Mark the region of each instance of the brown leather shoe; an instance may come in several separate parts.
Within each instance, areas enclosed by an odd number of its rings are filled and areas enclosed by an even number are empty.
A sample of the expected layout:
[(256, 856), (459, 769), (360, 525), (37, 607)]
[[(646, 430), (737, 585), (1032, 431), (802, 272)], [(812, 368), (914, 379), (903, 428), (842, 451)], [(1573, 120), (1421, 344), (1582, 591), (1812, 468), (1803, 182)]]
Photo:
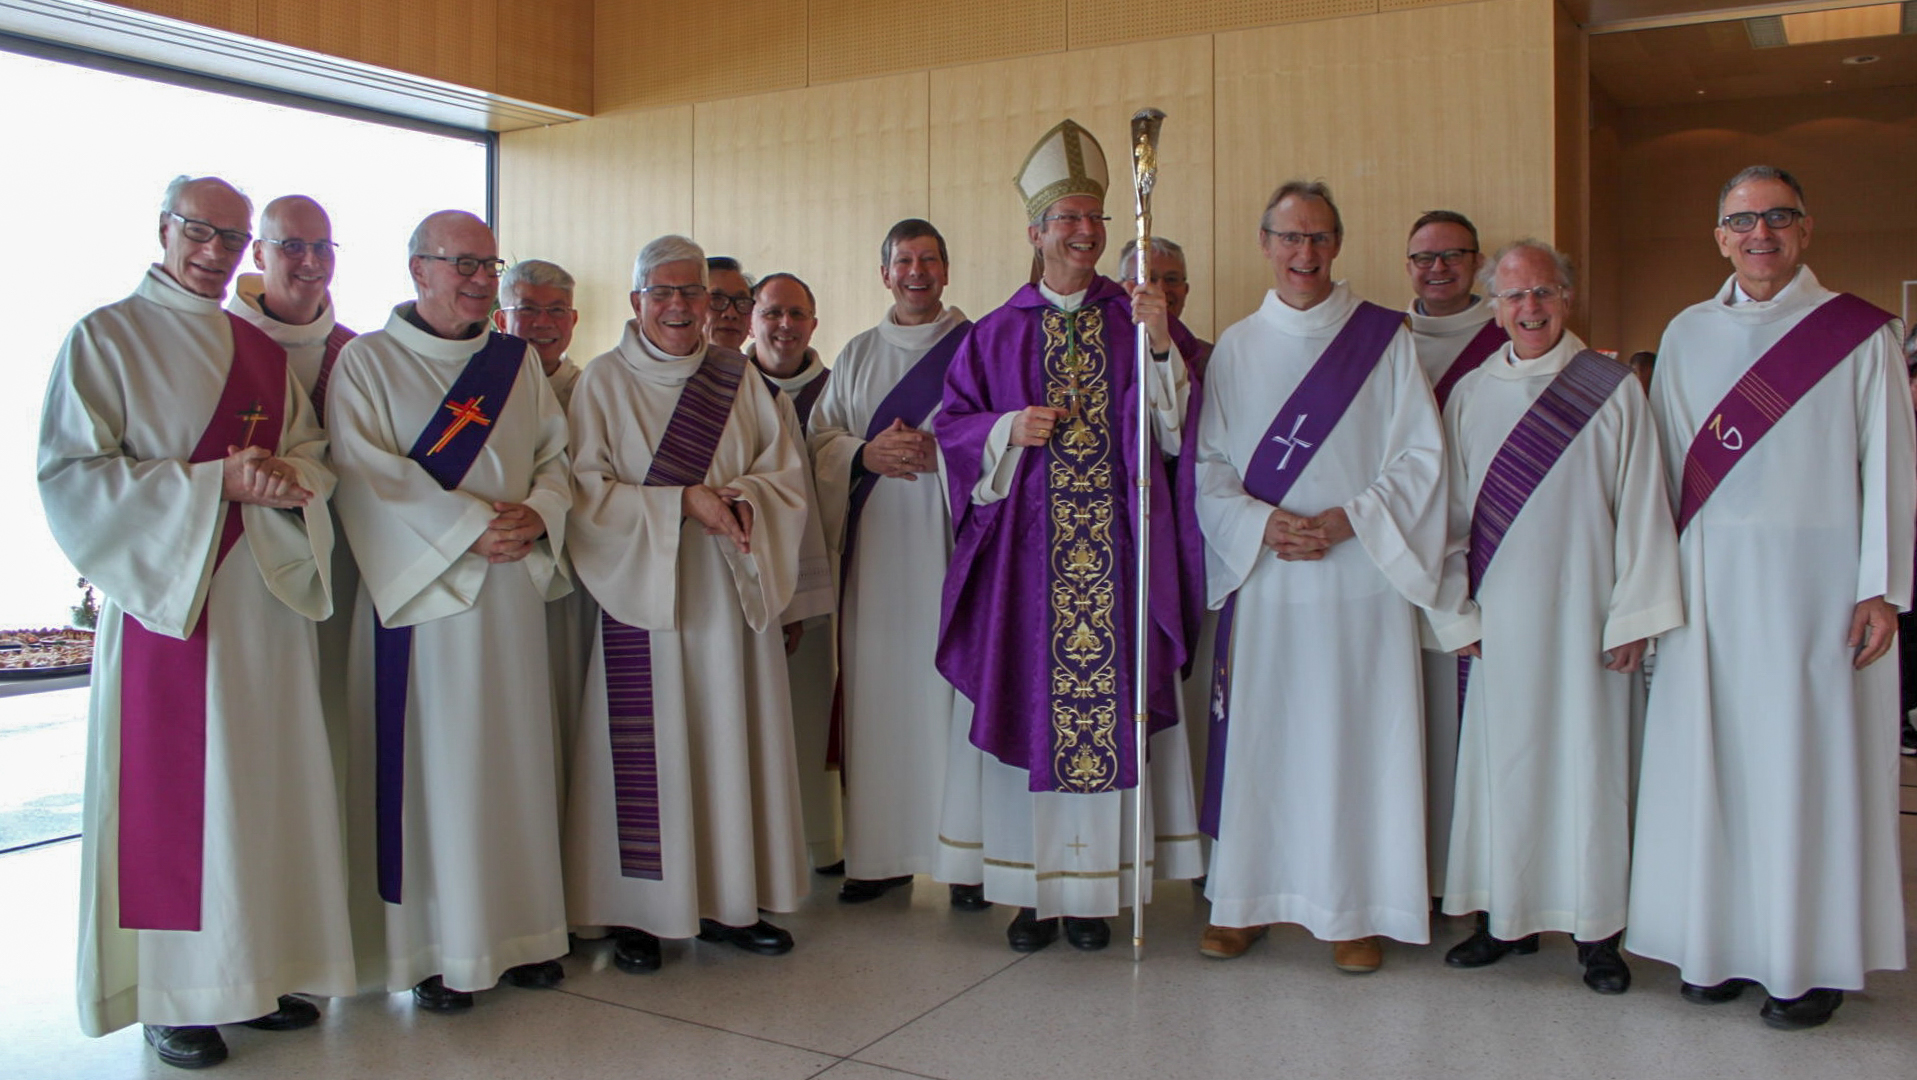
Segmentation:
[(1203, 956), (1218, 959), (1230, 959), (1238, 957), (1248, 950), (1251, 945), (1266, 935), (1269, 926), (1235, 927), (1208, 925), (1201, 936), (1198, 949)]
[(1361, 974), (1374, 972), (1382, 966), (1382, 947), (1379, 938), (1374, 935), (1350, 941), (1338, 941), (1333, 943), (1333, 964), (1340, 970), (1348, 973)]

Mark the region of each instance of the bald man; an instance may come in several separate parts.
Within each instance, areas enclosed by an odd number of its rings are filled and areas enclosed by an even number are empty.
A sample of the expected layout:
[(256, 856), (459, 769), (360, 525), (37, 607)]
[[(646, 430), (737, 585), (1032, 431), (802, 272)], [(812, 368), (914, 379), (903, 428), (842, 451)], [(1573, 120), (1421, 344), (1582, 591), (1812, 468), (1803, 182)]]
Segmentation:
[[(503, 267), (491, 229), (470, 213), (445, 210), (427, 217), (412, 235), (409, 264), (418, 299), (397, 305), (383, 330), (358, 337), (343, 352), (330, 390), (332, 448), (340, 482), (339, 511), (361, 569), (351, 684), (354, 713), (349, 829), (354, 838), (355, 937), (363, 962), (394, 991), (412, 989), (418, 1007), (458, 1011), (500, 979), (530, 989), (557, 985), (567, 944), (558, 855), (559, 830), (547, 651), (523, 647), (545, 633), (545, 605), (573, 588), (561, 554), (570, 495), (565, 420), (536, 352), (522, 339), (490, 331), (487, 322)], [(360, 901), (375, 889), (382, 912), (362, 920)]]

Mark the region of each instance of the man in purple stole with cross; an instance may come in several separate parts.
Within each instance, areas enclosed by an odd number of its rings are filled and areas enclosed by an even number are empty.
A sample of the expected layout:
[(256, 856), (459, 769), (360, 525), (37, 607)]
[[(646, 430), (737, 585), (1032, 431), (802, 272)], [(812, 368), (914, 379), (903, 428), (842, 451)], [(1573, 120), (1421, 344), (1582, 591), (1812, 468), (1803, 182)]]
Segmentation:
[[(1177, 514), (1166, 478), (1187, 437), (1193, 393), (1180, 355), (1193, 341), (1175, 339), (1161, 289), (1146, 285), (1129, 302), (1121, 286), (1095, 272), (1106, 243), (1106, 160), (1089, 132), (1067, 119), (1039, 140), (1016, 178), (1044, 274), (976, 324), (950, 365), (934, 433), (945, 459), (956, 540), (943, 591), (937, 667), (975, 707), (969, 739), (983, 752), (976, 779), (948, 778), (948, 796), (976, 789), (978, 798), (946, 798), (939, 843), (953, 852), (948, 881), (983, 880), (985, 899), (1019, 907), (1007, 939), (1018, 952), (1044, 948), (1063, 930), (1074, 947), (1098, 950), (1110, 942), (1107, 919), (1133, 897), (1134, 801), (1148, 791), (1154, 863), (1145, 878), (1189, 878), (1201, 873), (1184, 733), (1177, 729), (1177, 672), (1185, 657), (1184, 627), (1195, 621), (1196, 534), (1187, 512)], [(1141, 466), (1151, 473), (1151, 765), (1148, 777), (1135, 776), (1133, 702), (1136, 477)], [(1138, 417), (1134, 320), (1150, 332), (1151, 416)], [(1157, 452), (1135, 461), (1140, 419), (1151, 424)]]
[(1341, 218), (1325, 184), (1292, 180), (1276, 189), (1260, 222), (1261, 245), (1276, 282), (1258, 311), (1221, 334), (1208, 368), (1197, 475), (1210, 605), (1222, 609), (1214, 658), (1210, 750), (1201, 824), (1215, 840), (1207, 881), (1212, 921), (1199, 941), (1202, 954), (1223, 959), (1241, 955), (1274, 923), (1296, 923), (1333, 944), (1332, 962), (1347, 973), (1373, 972), (1383, 963), (1379, 935), (1424, 944), (1428, 928), (1418, 607), (1436, 599), (1445, 538), (1440, 421), (1402, 314), (1362, 301), (1330, 274), (1344, 237)]
[(1651, 391), (1679, 533), (1686, 625), (1660, 640), (1640, 771), (1627, 948), (1680, 967), (1685, 999), (1702, 1004), (1729, 1002), (1755, 983), (1768, 996), (1759, 1013), (1770, 1026), (1792, 1030), (1823, 1024), (1870, 971), (1905, 968), (1905, 922), (1899, 861), (1896, 664), (1878, 662), (1892, 647), (1898, 610), (1910, 607), (1917, 480), (1911, 411), (1894, 317), (1855, 297), (1826, 290), (1802, 260), (1813, 230), (1800, 184), (1784, 170), (1756, 165), (1733, 176), (1720, 193), (1715, 238), (1735, 271), (1716, 296), (1677, 315), (1662, 338)]
[(1586, 985), (1600, 993), (1623, 993), (1632, 977), (1619, 952), (1629, 889), (1632, 678), (1651, 639), (1683, 622), (1676, 548), (1656, 435), (1644, 394), (1627, 365), (1592, 351), (1564, 327), (1573, 301), (1571, 269), (1562, 255), (1538, 240), (1508, 245), (1493, 262), (1485, 288), (1512, 340), (1458, 383), (1445, 409), (1451, 541), (1440, 604), (1428, 614), (1439, 645), (1472, 656), (1456, 770), (1457, 793), (1442, 894), (1447, 915), (1477, 914), (1477, 930), (1445, 956), (1451, 967), (1482, 968), (1509, 953), (1535, 953), (1541, 930), (1572, 934)]
[(334, 773), (320, 701), (315, 622), (331, 613), (328, 570), (333, 541), (324, 435), (281, 347), (220, 304), (249, 238), (251, 204), (223, 180), (180, 178), (169, 186), (158, 225), (164, 254), (129, 298), (90, 313), (70, 332), (50, 378), (41, 433), (39, 483), (50, 527), (71, 562), (106, 594), (94, 657), (83, 834), (78, 995), (82, 1030), (96, 1037), (138, 1022), (163, 1062), (188, 1069), (218, 1064), (228, 1052), (216, 1024), (242, 1022), (274, 1030), (310, 1025), (319, 1011), (293, 992), (343, 997), (356, 991)]
[(561, 885), (548, 651), (525, 644), (543, 639), (547, 605), (573, 587), (562, 556), (570, 495), (565, 420), (536, 353), (524, 340), (492, 331), (487, 323), (503, 267), (491, 229), (464, 211), (441, 211), (425, 218), (411, 237), (409, 266), (418, 299), (397, 305), (383, 330), (357, 337), (343, 350), (330, 384), (328, 423), (340, 483), (337, 503), (361, 572), (351, 672), (354, 717), (347, 800), (357, 948), (365, 981), (412, 994), (419, 1008), (442, 1011), (470, 1008), (473, 994), (501, 980), (528, 988), (552, 987), (564, 976), (556, 958), (568, 951)]
[(792, 407), (738, 353), (705, 340), (709, 274), (704, 252), (688, 238), (668, 235), (648, 243), (636, 259), (631, 298), (635, 313), (617, 347), (585, 367), (572, 407), (576, 499), (571, 516), (576, 571), (602, 612), (569, 761), (565, 854), (568, 912), (573, 925), (610, 930), (612, 964), (632, 974), (656, 972), (664, 959), (661, 939), (698, 938), (772, 956), (794, 948), (791, 935), (759, 914), (794, 910), (809, 888), (781, 619), (799, 585), (801, 539), (809, 517), (807, 462)]

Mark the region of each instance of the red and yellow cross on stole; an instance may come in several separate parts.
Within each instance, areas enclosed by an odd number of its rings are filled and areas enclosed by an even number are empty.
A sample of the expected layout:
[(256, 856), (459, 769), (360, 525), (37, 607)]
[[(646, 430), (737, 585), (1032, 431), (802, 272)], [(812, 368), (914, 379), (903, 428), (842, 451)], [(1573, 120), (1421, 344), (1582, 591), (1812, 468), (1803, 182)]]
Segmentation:
[(246, 410), (240, 413), (237, 418), (247, 423), (244, 439), (241, 444), (243, 448), (253, 445), (253, 438), (257, 424), (261, 421), (269, 419), (268, 415), (264, 410), (262, 404), (256, 401)]
[(479, 407), (484, 398), (481, 394), (461, 403), (448, 403), (444, 407), (453, 414), (455, 419), (447, 429), (427, 452), (428, 457), (436, 453), (446, 446), (455, 436), (469, 424), (477, 424), (481, 426), (489, 426), (491, 421)]

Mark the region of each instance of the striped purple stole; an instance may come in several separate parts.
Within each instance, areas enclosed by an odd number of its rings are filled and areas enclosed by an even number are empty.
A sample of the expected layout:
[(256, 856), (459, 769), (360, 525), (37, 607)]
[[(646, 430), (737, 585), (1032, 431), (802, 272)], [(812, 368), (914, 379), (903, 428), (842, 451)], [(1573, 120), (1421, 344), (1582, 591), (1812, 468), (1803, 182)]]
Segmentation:
[[(601, 644), (607, 703), (621, 876), (662, 881), (663, 871), (652, 671), (649, 631), (624, 624), (602, 609)], [(728, 421), (747, 363), (738, 355), (710, 348), (703, 362), (685, 384), (643, 482), (644, 486), (689, 486), (703, 483)]]
[(1480, 366), (1508, 340), (1508, 336), (1494, 319), (1487, 322), (1464, 347), (1433, 388), (1434, 397), (1441, 412), (1459, 380)]
[[(483, 449), (516, 384), (529, 347), (523, 339), (493, 332), (484, 346), (467, 362), (408, 453), (445, 491), (457, 488)], [(400, 904), (403, 863), (404, 736), (409, 692), (413, 626), (387, 627), (376, 613), (374, 628), (376, 759), (376, 846), (379, 895), (388, 903)]]
[(1799, 321), (1742, 375), (1697, 433), (1684, 461), (1681, 497), (1676, 526), (1680, 534), (1745, 452), (1763, 438), (1790, 408), (1872, 334), (1895, 316), (1850, 293), (1837, 294)]
[[(191, 633), (182, 640), (152, 631), (129, 613), (121, 621), (117, 882), (120, 927), (127, 929), (197, 931), (202, 927), (210, 591)], [(231, 446), (258, 446), (277, 454), (285, 418), (281, 413), (287, 397), (287, 360), (285, 350), (255, 326), (229, 313), (233, 344), (232, 362), (214, 411), (188, 461), (195, 464), (222, 460)], [(242, 506), (227, 502), (212, 573), (216, 574), (243, 532)], [(245, 633), (243, 626), (225, 632)]]
[[(1404, 315), (1363, 300), (1279, 410), (1245, 470), (1243, 486), (1254, 498), (1278, 506), (1344, 415), (1405, 320)], [(1217, 839), (1228, 736), (1231, 671), (1231, 635), (1237, 596), (1235, 590), (1225, 601), (1216, 628), (1210, 703), (1211, 722), (1205, 785), (1199, 823), (1202, 832)]]
[(326, 404), (326, 392), (334, 365), (343, 346), (357, 336), (356, 332), (336, 323), (326, 338), (321, 362), (310, 396), (321, 425), (325, 424)]

